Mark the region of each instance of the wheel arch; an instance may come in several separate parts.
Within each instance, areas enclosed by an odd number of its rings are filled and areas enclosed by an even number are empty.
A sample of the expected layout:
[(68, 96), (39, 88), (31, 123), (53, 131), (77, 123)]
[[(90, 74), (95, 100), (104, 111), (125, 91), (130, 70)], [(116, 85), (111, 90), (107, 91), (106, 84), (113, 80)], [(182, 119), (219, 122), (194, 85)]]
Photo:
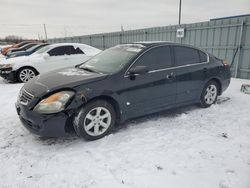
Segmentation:
[(116, 114), (117, 118), (116, 116), (116, 125), (119, 124), (120, 120), (121, 122), (121, 111), (120, 111), (121, 109), (119, 104), (112, 96), (104, 95), (100, 95), (102, 96), (98, 96), (91, 99), (87, 101), (87, 103), (98, 100), (104, 100), (108, 102), (114, 107)]
[(32, 66), (26, 65), (24, 66), (23, 66), (17, 69), (14, 74), (15, 76), (16, 81), (21, 82), (22, 82), (19, 77), (19, 74), (21, 70), (27, 68), (31, 69), (35, 71), (35, 76), (39, 75), (40, 74), (38, 70)]
[(218, 87), (219, 92), (218, 90), (218, 95), (221, 95), (222, 93), (222, 84), (220, 79), (215, 77), (214, 78), (210, 78), (206, 83), (206, 84), (211, 81), (213, 81), (217, 83), (219, 88)]
[(19, 71), (25, 68), (29, 68), (35, 70), (35, 71), (37, 75), (40, 74), (38, 70), (34, 67), (29, 65), (25, 65), (27, 66), (23, 66), (17, 69), (16, 72), (16, 76), (18, 76)]

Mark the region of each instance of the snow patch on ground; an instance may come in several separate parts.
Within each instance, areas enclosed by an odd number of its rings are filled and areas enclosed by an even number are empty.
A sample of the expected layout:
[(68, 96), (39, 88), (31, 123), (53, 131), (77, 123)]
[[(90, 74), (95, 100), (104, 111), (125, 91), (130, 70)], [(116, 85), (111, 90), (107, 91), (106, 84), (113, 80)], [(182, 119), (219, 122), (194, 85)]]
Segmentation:
[(124, 124), (123, 128), (100, 140), (89, 142), (84, 141), (73, 135), (63, 139), (41, 138), (30, 133), (22, 126), (16, 114), (14, 104), (22, 84), (10, 84), (0, 79), (0, 183), (1, 187), (73, 187), (108, 188), (112, 187), (133, 188), (202, 188), (250, 188), (250, 95), (244, 94), (240, 92), (241, 83), (250, 83), (250, 80), (243, 80), (233, 79), (229, 88), (220, 98), (230, 97), (229, 100), (205, 109), (194, 106), (190, 106), (164, 112), (159, 114), (137, 119)]

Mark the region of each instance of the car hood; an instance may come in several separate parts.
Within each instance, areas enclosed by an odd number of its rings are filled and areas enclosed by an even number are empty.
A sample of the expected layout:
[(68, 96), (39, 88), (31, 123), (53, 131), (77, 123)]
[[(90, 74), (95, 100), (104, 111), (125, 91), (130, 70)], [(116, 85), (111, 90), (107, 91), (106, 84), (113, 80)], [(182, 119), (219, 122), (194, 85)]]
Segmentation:
[(89, 72), (78, 68), (74, 68), (70, 67), (72, 68), (67, 68), (61, 69), (43, 74), (36, 77), (32, 79), (23, 86), (23, 88), (36, 97), (41, 97), (45, 95), (46, 93), (51, 92), (58, 90), (72, 88), (79, 85), (83, 84), (87, 84), (92, 82), (99, 81), (104, 79), (109, 75), (105, 74), (104, 74)]
[(18, 57), (8, 58), (1, 61), (0, 64), (10, 64), (17, 65), (15, 64), (26, 62), (27, 58), (23, 56)]
[(41, 58), (41, 56), (39, 55), (35, 56), (22, 56), (16, 57), (5, 59), (0, 62), (0, 64), (11, 64), (15, 65), (21, 63), (27, 62), (37, 59)]
[(20, 55), (30, 53), (27, 51), (18, 51), (20, 52), (16, 52), (10, 53), (10, 57), (12, 55)]

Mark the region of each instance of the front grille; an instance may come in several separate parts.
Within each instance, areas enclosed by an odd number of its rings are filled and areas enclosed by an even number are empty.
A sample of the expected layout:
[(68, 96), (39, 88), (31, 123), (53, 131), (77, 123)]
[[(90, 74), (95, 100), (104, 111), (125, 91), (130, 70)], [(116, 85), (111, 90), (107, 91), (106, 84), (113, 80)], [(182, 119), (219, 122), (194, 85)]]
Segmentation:
[(28, 103), (35, 97), (33, 95), (28, 92), (24, 89), (23, 88), (20, 92), (18, 101), (22, 104), (24, 105), (28, 105)]

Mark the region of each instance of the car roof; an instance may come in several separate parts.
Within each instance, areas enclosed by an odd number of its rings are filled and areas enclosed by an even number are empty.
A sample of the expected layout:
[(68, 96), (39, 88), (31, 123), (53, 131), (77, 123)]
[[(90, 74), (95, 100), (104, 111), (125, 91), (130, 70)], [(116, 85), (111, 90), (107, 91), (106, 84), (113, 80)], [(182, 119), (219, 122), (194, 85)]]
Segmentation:
[(19, 45), (25, 45), (31, 43), (36, 43), (37, 42), (38, 43), (40, 41), (23, 41), (19, 43), (16, 44)]
[(38, 46), (51, 45), (49, 43), (38, 43), (34, 46)]
[(88, 47), (93, 47), (85, 44), (79, 43), (53, 43), (55, 44), (50, 44), (51, 47), (68, 46), (67, 45), (75, 46)]
[(194, 46), (187, 44), (180, 43), (168, 41), (141, 41), (137, 42), (129, 43), (124, 43), (124, 45), (142, 45), (146, 47), (154, 46), (163, 45), (176, 45), (185, 46), (192, 47), (196, 48)]
[(193, 48), (204, 52), (205, 51), (201, 49), (195, 46), (194, 46), (187, 44), (180, 43), (168, 41), (142, 41), (140, 42), (136, 42), (132, 43), (122, 44), (120, 45), (140, 45), (140, 47), (148, 48), (151, 47), (163, 45), (176, 45), (180, 46)]
[(171, 42), (172, 41), (142, 41), (138, 42), (130, 43), (132, 44), (139, 44), (144, 46), (147, 47), (162, 45), (183, 45), (183, 44)]
[(98, 52), (102, 51), (100, 50), (99, 49), (89, 45), (80, 43), (56, 43), (48, 45), (52, 48), (57, 47), (70, 45), (75, 47), (75, 48), (79, 47), (80, 49), (84, 51), (85, 54), (90, 55), (93, 53), (97, 53), (98, 50)]
[(167, 45), (176, 45), (186, 47), (192, 48), (203, 52), (207, 54), (210, 54), (208, 53), (202, 49), (198, 48), (198, 47), (187, 44), (180, 43), (168, 41), (140, 41), (142, 42), (138, 42), (128, 43), (120, 44), (121, 46), (123, 45), (127, 45), (136, 46), (140, 48), (147, 49), (155, 46), (156, 48), (156, 46)]
[(92, 47), (92, 46), (80, 43), (56, 43), (48, 45), (49, 47), (48, 51), (49, 50), (53, 49), (52, 48), (64, 46), (69, 46), (69, 45), (74, 47), (75, 48), (80, 48), (84, 53), (85, 54), (90, 56), (95, 55), (101, 51), (102, 50), (97, 49), (99, 48)]
[[(182, 45), (184, 44), (177, 43), (166, 41), (139, 41), (141, 42), (125, 43), (117, 45), (119, 46), (132, 46), (147, 49), (147, 48), (161, 45)], [(185, 46), (187, 46), (186, 44)]]

